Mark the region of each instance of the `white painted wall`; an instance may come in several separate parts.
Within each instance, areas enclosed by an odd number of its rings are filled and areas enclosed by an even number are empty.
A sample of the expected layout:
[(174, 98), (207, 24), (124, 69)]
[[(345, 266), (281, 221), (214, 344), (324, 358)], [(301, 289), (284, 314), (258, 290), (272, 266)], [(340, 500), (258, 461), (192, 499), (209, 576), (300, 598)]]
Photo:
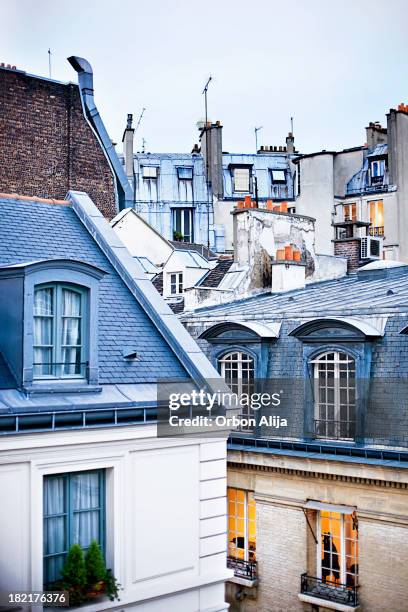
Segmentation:
[(162, 265), (172, 253), (172, 246), (141, 217), (132, 209), (128, 209), (127, 214), (119, 213), (118, 217), (119, 219), (115, 224), (115, 219), (111, 222), (113, 228), (132, 256), (137, 257), (143, 256), (147, 257), (156, 265)]
[(105, 610), (118, 607), (145, 612), (194, 612), (200, 610), (225, 610), (223, 582), (230, 574), (226, 567), (226, 439), (157, 439), (154, 425), (93, 430), (21, 435), (3, 438), (0, 456), (0, 489), (3, 493), (0, 509), (0, 590), (42, 590), (43, 525), (42, 500), (43, 477), (48, 474), (103, 468), (107, 470), (107, 560), (123, 588), (120, 602), (106, 602), (86, 606), (87, 611)]

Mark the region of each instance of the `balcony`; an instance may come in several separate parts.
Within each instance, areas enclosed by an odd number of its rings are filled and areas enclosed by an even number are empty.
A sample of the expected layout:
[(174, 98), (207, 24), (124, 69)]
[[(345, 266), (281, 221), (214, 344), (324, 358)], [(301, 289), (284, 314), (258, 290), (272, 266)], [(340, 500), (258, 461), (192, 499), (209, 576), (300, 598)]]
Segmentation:
[(234, 570), (234, 577), (241, 580), (255, 584), (257, 579), (257, 561), (247, 561), (230, 556), (227, 556), (227, 568)]
[(314, 424), (314, 430), (316, 438), (320, 438), (334, 440), (341, 440), (354, 441), (356, 425), (355, 421), (329, 420), (323, 420), (315, 419)]
[[(335, 583), (329, 580), (325, 580), (310, 576), (305, 573), (301, 575), (301, 592), (300, 599), (314, 604), (314, 599), (328, 601), (334, 604), (339, 604), (337, 609), (342, 610), (355, 609), (359, 606), (358, 597), (358, 586)], [(318, 600), (316, 605), (319, 605)], [(325, 605), (321, 603), (322, 607)]]

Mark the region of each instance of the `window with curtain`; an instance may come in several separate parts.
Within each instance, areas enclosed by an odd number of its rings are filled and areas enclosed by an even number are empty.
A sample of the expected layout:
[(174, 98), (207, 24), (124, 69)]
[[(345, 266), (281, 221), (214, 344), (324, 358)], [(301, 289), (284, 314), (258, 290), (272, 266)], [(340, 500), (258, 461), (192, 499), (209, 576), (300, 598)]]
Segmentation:
[(87, 472), (81, 472), (48, 476), (44, 477), (43, 500), (44, 523), (43, 528), (44, 569), (44, 585), (49, 585), (59, 579), (68, 550), (72, 544), (77, 543), (86, 551), (92, 540), (96, 540), (104, 551), (105, 513), (105, 470), (95, 470)]
[(356, 513), (351, 515), (328, 511), (318, 511), (318, 545), (320, 549), (318, 555), (318, 578), (322, 579), (328, 586), (345, 585), (350, 588), (358, 585), (358, 525)]
[(369, 218), (370, 224), (369, 231), (370, 235), (375, 236), (384, 236), (384, 209), (383, 200), (377, 200), (368, 202), (369, 210)]
[(315, 430), (316, 436), (321, 438), (351, 440), (355, 439), (356, 400), (355, 360), (347, 353), (335, 351), (320, 354), (312, 361), (314, 377)]
[(228, 555), (229, 561), (237, 560), (247, 562), (256, 562), (256, 507), (253, 492), (234, 488), (228, 486)]
[(57, 284), (37, 285), (34, 294), (34, 311), (33, 370), (34, 378), (65, 377), (86, 377), (86, 345), (85, 320), (87, 292), (82, 288), (72, 285)]

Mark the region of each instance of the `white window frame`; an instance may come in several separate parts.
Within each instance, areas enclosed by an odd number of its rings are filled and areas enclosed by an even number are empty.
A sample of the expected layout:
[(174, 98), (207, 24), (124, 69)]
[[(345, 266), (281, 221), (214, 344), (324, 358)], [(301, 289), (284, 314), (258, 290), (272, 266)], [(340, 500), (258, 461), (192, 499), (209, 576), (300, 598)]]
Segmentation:
[(146, 166), (142, 166), (142, 175), (143, 179), (157, 179), (158, 177), (158, 167), (156, 166), (152, 166), (144, 165)]
[[(183, 272), (170, 272), (169, 275), (169, 285), (170, 295), (179, 295), (183, 293)], [(174, 290), (173, 292), (173, 288), (174, 286)]]
[[(325, 434), (319, 434), (318, 438), (331, 439), (354, 440), (354, 436), (341, 436), (341, 422), (348, 424), (356, 423), (357, 388), (356, 385), (356, 363), (354, 358), (345, 351), (327, 350), (315, 356), (311, 363), (313, 366), (314, 390), (314, 419), (320, 423), (324, 423)], [(354, 385), (349, 385), (350, 375), (350, 367), (347, 368), (347, 385), (341, 388), (339, 383), (334, 383), (333, 388), (328, 385), (320, 386), (319, 367), (324, 365), (331, 364), (334, 366), (333, 371), (333, 381), (341, 381), (340, 373), (342, 365), (348, 364), (352, 365), (351, 371), (354, 371)], [(347, 389), (348, 397), (351, 390), (354, 394), (354, 401), (346, 404), (348, 417), (346, 421), (341, 421), (341, 389)], [(320, 392), (322, 388), (326, 389), (326, 402), (320, 401)], [(327, 402), (328, 390), (333, 389), (333, 402)], [(333, 405), (334, 419), (328, 419), (326, 415)], [(325, 407), (326, 417), (325, 419), (320, 418), (320, 410), (322, 406)], [(333, 423), (332, 429), (338, 435), (330, 435), (330, 423)], [(354, 409), (354, 419), (350, 419), (350, 414)], [(329, 380), (327, 367), (325, 379)], [(326, 359), (330, 355), (334, 355), (333, 359)], [(340, 357), (342, 354), (347, 358)]]
[[(193, 208), (185, 207), (181, 207), (179, 208), (172, 208), (172, 223), (173, 233), (179, 230), (176, 229), (177, 223), (177, 215), (180, 214), (180, 232), (179, 233), (183, 235), (183, 240), (186, 236), (189, 240), (184, 240), (185, 242), (194, 243), (194, 219)], [(190, 230), (189, 234), (185, 234), (185, 212), (187, 211), (189, 217), (190, 225)]]
[[(371, 161), (371, 176), (376, 178), (383, 177), (385, 174), (385, 160), (383, 159), (379, 159)], [(378, 174), (376, 169), (374, 168), (378, 169)]]
[[(235, 487), (228, 487), (228, 489), (233, 489), (237, 492), (240, 491), (244, 493), (244, 517), (243, 517), (245, 529), (244, 540), (244, 548), (239, 548), (235, 543), (235, 548), (244, 551), (244, 557), (243, 561), (248, 562), (256, 562), (256, 538), (257, 534), (256, 527), (256, 517), (255, 520), (255, 550), (249, 550), (249, 528), (248, 505), (249, 494), (254, 495), (254, 492)], [(237, 555), (230, 554), (230, 546), (231, 542), (229, 538), (230, 534), (229, 526), (228, 524), (227, 535), (227, 555), (235, 559), (240, 560), (242, 559)], [(230, 502), (227, 490), (227, 504), (229, 505)], [(236, 513), (233, 515), (236, 521), (239, 515)], [(230, 518), (229, 507), (228, 508), (228, 519)], [(234, 531), (235, 535), (237, 535), (238, 531)], [(254, 499), (254, 504), (256, 509), (256, 503)], [(251, 554), (252, 558), (250, 559)], [(237, 502), (235, 502), (236, 506)]]
[(251, 192), (251, 173), (250, 168), (246, 167), (237, 167), (239, 166), (233, 168), (233, 191), (236, 193), (247, 193), (247, 194)]
[[(33, 344), (33, 355), (35, 348), (46, 348), (51, 349), (51, 362), (49, 363), (52, 373), (42, 374), (35, 374), (36, 365), (33, 357), (33, 379), (37, 381), (43, 380), (68, 379), (85, 379), (87, 375), (89, 326), (87, 314), (88, 310), (88, 292), (86, 288), (74, 284), (57, 282), (55, 283), (41, 283), (34, 286), (34, 295), (37, 290), (48, 289), (52, 289), (53, 293), (53, 315), (36, 315), (33, 309), (33, 319), (37, 318), (50, 318), (52, 321), (52, 341), (51, 345), (37, 345)], [(62, 313), (62, 291), (67, 290), (77, 293), (81, 296), (81, 313), (79, 317), (66, 317), (68, 318), (80, 318), (80, 333), (81, 343), (71, 347), (80, 349), (80, 373), (63, 373), (62, 353), (64, 348), (69, 348), (69, 345), (62, 345), (61, 341), (62, 319), (65, 318)]]
[[(346, 585), (347, 581), (346, 560), (346, 539), (345, 535), (346, 531), (345, 526), (345, 517), (348, 516), (353, 520), (353, 515), (344, 513), (334, 512), (330, 510), (325, 511), (335, 514), (340, 514), (340, 551), (337, 551), (339, 562), (340, 572), (339, 584)], [(322, 579), (322, 560), (321, 556), (322, 550), (322, 537), (324, 533), (322, 535), (322, 518), (321, 514), (322, 510), (317, 510), (317, 535), (316, 558), (317, 578)], [(355, 587), (358, 583), (359, 574), (356, 570), (355, 577)], [(358, 544), (359, 541), (358, 536), (358, 529), (357, 532), (357, 538), (352, 540)], [(357, 568), (359, 564), (359, 557), (357, 553), (356, 559), (357, 565)], [(337, 583), (333, 583), (332, 586), (335, 587)], [(329, 581), (327, 585), (331, 585)]]

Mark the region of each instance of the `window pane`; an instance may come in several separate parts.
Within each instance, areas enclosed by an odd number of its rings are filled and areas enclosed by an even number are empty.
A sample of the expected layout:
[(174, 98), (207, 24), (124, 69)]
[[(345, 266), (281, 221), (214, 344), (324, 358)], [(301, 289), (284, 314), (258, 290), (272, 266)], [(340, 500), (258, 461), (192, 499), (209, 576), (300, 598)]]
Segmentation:
[(72, 475), (71, 480), (72, 484), (73, 506), (74, 511), (77, 510), (82, 510), (95, 508), (99, 507), (99, 497), (100, 493), (99, 488), (99, 474), (94, 472), (89, 473), (80, 473)]
[(83, 548), (87, 548), (93, 540), (99, 541), (99, 511), (92, 511), (88, 512), (80, 512), (74, 513), (73, 536), (74, 543), (79, 543)]
[(249, 192), (249, 178), (250, 176), (248, 168), (234, 168), (234, 191), (239, 192)]
[(36, 289), (34, 296), (34, 316), (40, 316), (47, 315), (49, 316), (53, 314), (53, 288), (43, 288), (41, 289)]

